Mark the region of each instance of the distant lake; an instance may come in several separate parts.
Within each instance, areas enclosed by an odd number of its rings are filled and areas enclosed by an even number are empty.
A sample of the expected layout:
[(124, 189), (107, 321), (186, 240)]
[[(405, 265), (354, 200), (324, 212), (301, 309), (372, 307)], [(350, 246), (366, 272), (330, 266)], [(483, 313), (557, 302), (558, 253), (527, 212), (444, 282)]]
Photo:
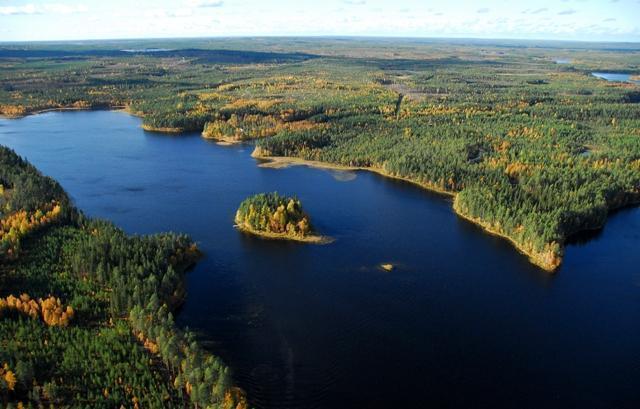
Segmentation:
[[(14, 120), (0, 120), (0, 143), (13, 148), (49, 176), (57, 178), (87, 215), (110, 219), (130, 233), (151, 233), (171, 230), (191, 234), (207, 255), (188, 276), (188, 298), (177, 323), (194, 329), (205, 346), (231, 366), (236, 382), (248, 392), (253, 407), (274, 409), (351, 408), (638, 408), (640, 395), (640, 208), (627, 209), (613, 214), (603, 231), (580, 236), (567, 248), (565, 262), (554, 276), (533, 266), (507, 242), (486, 233), (452, 213), (451, 199), (366, 172), (339, 172), (301, 167), (274, 169), (258, 167), (250, 145), (222, 147), (193, 134), (170, 136), (142, 132), (140, 119), (118, 112), (55, 112)], [(275, 191), (299, 196), (320, 232), (337, 238), (333, 244), (319, 246), (261, 240), (241, 234), (231, 226), (238, 204), (251, 193)], [(378, 266), (389, 261), (398, 267), (389, 273)]]
[(557, 64), (569, 64), (573, 61), (569, 59), (556, 59), (555, 62)]
[(604, 79), (608, 81), (619, 82), (627, 82), (640, 83), (640, 81), (635, 80), (631, 80), (631, 74), (623, 73), (601, 72), (593, 72), (592, 75), (598, 78)]
[(163, 52), (172, 51), (172, 49), (162, 48), (145, 48), (141, 49), (126, 49), (120, 50), (124, 52), (137, 53), (152, 53)]

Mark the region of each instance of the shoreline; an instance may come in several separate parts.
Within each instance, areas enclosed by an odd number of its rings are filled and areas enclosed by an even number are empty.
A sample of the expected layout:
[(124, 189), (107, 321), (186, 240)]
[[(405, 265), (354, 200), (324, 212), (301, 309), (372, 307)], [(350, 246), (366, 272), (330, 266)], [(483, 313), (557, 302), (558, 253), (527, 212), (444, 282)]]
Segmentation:
[[(105, 106), (93, 107), (63, 107), (47, 108), (30, 111), (25, 111), (24, 113), (15, 115), (8, 115), (0, 112), (0, 118), (11, 120), (21, 119), (29, 116), (52, 112), (79, 111), (113, 111), (126, 113), (135, 117), (144, 119), (143, 113), (131, 111), (128, 105), (103, 105)], [(176, 127), (156, 127), (142, 123), (140, 126), (144, 131), (148, 132), (170, 134), (178, 134), (187, 132), (185, 129)]]
[[(464, 213), (459, 208), (454, 199), (453, 211), (457, 216), (479, 227), (485, 232), (489, 234), (506, 240), (522, 254), (528, 257), (529, 262), (550, 273), (555, 273), (561, 264), (563, 258), (562, 254), (555, 254), (552, 252), (538, 252), (526, 248), (524, 244), (519, 242), (515, 239), (504, 232), (495, 228), (488, 223), (478, 218), (475, 218)], [(559, 243), (561, 250), (564, 248), (564, 244)], [(550, 258), (551, 262), (545, 261)]]
[[(308, 160), (296, 157), (271, 156), (263, 155), (257, 148), (250, 156), (264, 162), (257, 166), (278, 169), (290, 166), (306, 166), (323, 169), (350, 171), (368, 171), (387, 178), (407, 182), (434, 193), (448, 196), (454, 198), (452, 208), (455, 215), (479, 227), (488, 234), (502, 238), (510, 242), (517, 251), (528, 257), (530, 262), (548, 273), (555, 273), (561, 265), (563, 260), (565, 243), (573, 236), (582, 232), (603, 229), (603, 225), (577, 231), (563, 238), (562, 242), (557, 243), (560, 247), (560, 254), (556, 253), (551, 250), (545, 251), (537, 251), (530, 248), (532, 246), (520, 242), (503, 231), (497, 229), (485, 221), (465, 214), (456, 204), (457, 193), (445, 190), (429, 184), (416, 181), (406, 177), (397, 176), (389, 173), (380, 168), (350, 166), (318, 161)], [(640, 194), (636, 197), (626, 200), (609, 208), (608, 213), (624, 208), (640, 204)]]
[(156, 127), (142, 123), (141, 126), (142, 129), (147, 132), (159, 133), (172, 134), (176, 134), (183, 133), (186, 131), (182, 128), (168, 127)]
[(409, 183), (420, 187), (431, 192), (454, 198), (456, 193), (438, 187), (432, 184), (421, 182), (405, 177), (394, 175), (380, 168), (372, 167), (353, 166), (334, 164), (326, 162), (310, 160), (294, 157), (272, 156), (265, 156), (255, 151), (250, 156), (263, 162), (257, 165), (260, 167), (278, 169), (293, 166), (305, 166), (322, 169), (349, 171), (368, 171), (380, 175), (384, 177)]
[(19, 119), (24, 118), (30, 116), (51, 112), (78, 111), (123, 111), (135, 116), (133, 113), (129, 112), (126, 105), (107, 105), (99, 107), (58, 107), (46, 108), (37, 110), (29, 111), (25, 111), (24, 113), (16, 115), (8, 115), (0, 112), (0, 118), (11, 119)]
[[(200, 372), (208, 371), (226, 382), (222, 383), (196, 377), (194, 384), (213, 390), (222, 384), (208, 400), (212, 404), (223, 400), (238, 408), (248, 408), (246, 393), (228, 376), (229, 366), (210, 350), (206, 350), (200, 341), (194, 344), (186, 329), (175, 322), (170, 314), (176, 317), (188, 297), (187, 274), (204, 256), (190, 236), (174, 233), (149, 233), (143, 236), (127, 233), (110, 220), (100, 221), (92, 217), (82, 217), (82, 210), (72, 204), (68, 193), (61, 188), (60, 192), (54, 194), (47, 191), (37, 198), (40, 203), (63, 203), (66, 210), (59, 211), (52, 216), (45, 214), (49, 221), (26, 231), (20, 239), (26, 247), (17, 257), (5, 260), (8, 267), (16, 267), (23, 262), (42, 264), (36, 250), (42, 241), (52, 239), (55, 247), (66, 248), (71, 242), (70, 255), (56, 253), (49, 255), (38, 278), (56, 282), (56, 263), (63, 263), (68, 256), (83, 258), (92, 247), (72, 245), (79, 240), (94, 244), (117, 241), (125, 244), (112, 251), (120, 257), (103, 275), (87, 274), (87, 267), (75, 267), (68, 271), (82, 276), (91, 286), (75, 289), (68, 294), (51, 295), (68, 298), (66, 314), (71, 314), (68, 309), (71, 304), (80, 312), (86, 310), (84, 306), (79, 307), (72, 300), (104, 291), (107, 298), (113, 294), (125, 302), (114, 308), (108, 304), (98, 303), (83, 320), (73, 325), (91, 336), (95, 329), (113, 331), (115, 321), (126, 325), (117, 331), (117, 336), (123, 335), (123, 348), (137, 348), (143, 354), (140, 368), (157, 377), (167, 389), (169, 398), (159, 390), (146, 389), (134, 385), (151, 402), (156, 398), (170, 402), (183, 402), (191, 407), (198, 402), (183, 383), (175, 381), (190, 374), (179, 362), (200, 357), (193, 365)], [(139, 287), (148, 277), (161, 279), (170, 278), (166, 285), (144, 288), (142, 299), (127, 293), (127, 288)], [(147, 276), (136, 276), (118, 282), (117, 267), (130, 265), (145, 269)], [(158, 347), (162, 344), (157, 328), (171, 332), (175, 347), (181, 352), (171, 355)], [(31, 272), (27, 270), (11, 279), (26, 283), (25, 295), (33, 292), (31, 281), (25, 279)], [(26, 165), (16, 171), (33, 170), (38, 181), (48, 178), (25, 160)], [(104, 262), (112, 254), (101, 248), (92, 264)], [(8, 167), (21, 157), (9, 148), (2, 148), (9, 153), (9, 159), (3, 161)], [(127, 352), (113, 362), (119, 364), (137, 356)], [(106, 343), (103, 349), (109, 353), (118, 352), (117, 345)], [(153, 317), (142, 324), (133, 317)], [(45, 321), (48, 326), (58, 325), (56, 321)], [(146, 300), (154, 297), (156, 302), (147, 305)], [(60, 326), (66, 328), (68, 322), (61, 319)], [(53, 356), (67, 352), (56, 349)], [(118, 288), (117, 282), (126, 284)], [(39, 363), (45, 362), (36, 357)]]
[[(135, 112), (130, 110), (128, 105), (103, 105), (105, 106), (93, 107), (63, 107), (47, 108), (25, 112), (17, 115), (9, 115), (0, 113), (0, 118), (11, 120), (25, 118), (29, 116), (52, 112), (79, 111), (110, 111), (123, 112), (136, 117), (144, 119), (144, 115), (139, 112)], [(176, 134), (187, 132), (182, 128), (172, 127), (156, 127), (142, 123), (140, 126), (144, 131), (157, 133)]]
[[(510, 236), (503, 232), (497, 230), (487, 223), (464, 214), (457, 208), (455, 198), (457, 197), (457, 193), (445, 190), (426, 183), (418, 182), (405, 177), (395, 176), (379, 168), (371, 167), (356, 167), (302, 159), (278, 156), (266, 156), (254, 150), (251, 156), (257, 159), (266, 161), (258, 166), (274, 168), (274, 169), (283, 168), (290, 166), (306, 166), (324, 169), (355, 171), (368, 171), (379, 175), (388, 178), (407, 182), (434, 193), (445, 195), (454, 199), (452, 207), (454, 214), (476, 225), (489, 234), (505, 239), (511, 243), (520, 253), (528, 257), (529, 261), (533, 264), (547, 272), (551, 273), (555, 272), (560, 265), (562, 260), (562, 256), (558, 257), (552, 254), (536, 252), (526, 248), (524, 244), (520, 243)], [(551, 263), (546, 262), (545, 259), (550, 257), (554, 261)]]
[[(296, 157), (272, 156), (262, 154), (260, 148), (256, 147), (250, 156), (262, 162), (256, 166), (277, 169), (292, 166), (305, 166), (322, 169), (349, 171), (368, 171), (390, 179), (406, 182), (431, 192), (452, 198), (453, 202), (452, 208), (456, 215), (478, 226), (488, 233), (507, 240), (522, 254), (528, 257), (529, 261), (546, 272), (553, 273), (559, 268), (562, 263), (565, 243), (574, 235), (585, 231), (601, 229), (605, 226), (600, 226), (589, 229), (583, 229), (572, 233), (560, 242), (560, 254), (555, 254), (535, 251), (528, 249), (526, 244), (520, 242), (503, 232), (497, 230), (488, 223), (464, 214), (455, 205), (457, 193), (443, 189), (432, 184), (421, 182), (405, 177), (394, 175), (381, 168), (344, 165), (312, 160), (308, 160)], [(0, 116), (9, 119), (17, 119), (36, 114), (57, 111), (75, 111), (79, 110), (92, 111), (107, 110), (120, 111), (138, 117), (144, 116), (129, 110), (127, 105), (95, 108), (67, 107), (46, 109), (28, 112), (23, 115), (11, 116), (0, 114)], [(236, 226), (239, 230), (265, 238), (323, 244), (334, 241), (331, 237), (318, 236), (313, 240), (302, 240), (272, 233), (268, 234), (241, 228)], [(142, 124), (141, 127), (144, 131), (173, 134), (185, 132), (176, 128), (155, 128)], [(623, 208), (640, 204), (640, 196), (609, 208), (607, 213)], [(204, 139), (216, 142), (219, 145), (228, 146), (246, 143), (240, 140), (227, 141), (202, 135), (204, 130), (201, 134)], [(547, 262), (548, 258), (552, 262)]]
[(201, 133), (201, 136), (203, 139), (215, 142), (220, 145), (224, 146), (228, 146), (237, 145), (248, 142), (247, 140), (241, 140), (233, 138), (223, 138), (208, 136), (206, 135), (204, 129)]
[(320, 245), (333, 243), (332, 242), (336, 240), (328, 236), (314, 235), (303, 236), (301, 237), (288, 235), (285, 233), (281, 233), (265, 232), (256, 230), (243, 224), (243, 225), (234, 224), (234, 227), (241, 232), (255, 236), (263, 239), (289, 241), (313, 244), (320, 244)]

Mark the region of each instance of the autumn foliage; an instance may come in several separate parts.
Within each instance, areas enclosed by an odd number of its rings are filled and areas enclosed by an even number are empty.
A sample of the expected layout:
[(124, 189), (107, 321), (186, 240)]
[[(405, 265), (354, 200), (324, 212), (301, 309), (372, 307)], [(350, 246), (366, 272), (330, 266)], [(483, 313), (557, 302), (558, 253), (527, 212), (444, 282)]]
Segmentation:
[(303, 211), (301, 203), (298, 199), (281, 196), (276, 192), (272, 193), (262, 194), (255, 195), (244, 200), (236, 213), (235, 221), (238, 226), (248, 228), (254, 231), (289, 235), (303, 237), (312, 232), (309, 216)]
[(51, 296), (45, 299), (41, 298), (37, 300), (32, 299), (28, 294), (23, 293), (18, 297), (10, 295), (5, 298), (0, 298), (0, 317), (6, 311), (16, 311), (34, 319), (40, 319), (49, 326), (57, 326), (66, 327), (74, 317), (75, 313), (73, 308), (69, 305), (64, 307), (59, 298)]
[(25, 107), (21, 105), (0, 105), (0, 115), (4, 115), (10, 117), (18, 117), (24, 115), (27, 111)]
[(62, 209), (59, 203), (53, 201), (44, 206), (42, 210), (39, 209), (33, 212), (29, 212), (25, 210), (21, 210), (10, 214), (0, 220), (0, 248), (2, 248), (2, 255), (10, 259), (15, 258), (19, 250), (20, 238), (41, 227), (56, 221), (61, 214)]
[(300, 131), (323, 127), (322, 125), (306, 120), (290, 121), (286, 119), (292, 114), (288, 111), (283, 111), (280, 116), (270, 115), (250, 114), (242, 115), (232, 114), (227, 120), (219, 119), (206, 123), (202, 135), (206, 138), (233, 142), (268, 137), (283, 131)]
[(15, 374), (9, 367), (7, 363), (4, 363), (4, 365), (0, 367), (0, 391), (3, 386), (9, 391), (14, 391), (17, 381)]

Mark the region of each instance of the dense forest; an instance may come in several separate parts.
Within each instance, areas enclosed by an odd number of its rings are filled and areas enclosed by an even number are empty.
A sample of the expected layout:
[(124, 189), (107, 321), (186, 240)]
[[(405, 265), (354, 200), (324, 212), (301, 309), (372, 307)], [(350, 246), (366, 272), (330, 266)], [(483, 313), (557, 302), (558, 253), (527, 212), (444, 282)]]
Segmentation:
[(235, 221), (237, 228), (250, 233), (273, 238), (284, 238), (302, 241), (323, 241), (321, 237), (316, 235), (308, 215), (304, 212), (301, 202), (297, 198), (282, 196), (276, 192), (256, 194), (246, 199), (240, 204), (235, 216)]
[(0, 147), (0, 176), (2, 183), (2, 261), (0, 267), (0, 398), (3, 407), (64, 407), (97, 408), (129, 407), (134, 408), (171, 407), (245, 408), (246, 401), (241, 391), (233, 387), (228, 369), (220, 360), (202, 348), (191, 333), (175, 327), (173, 314), (185, 297), (184, 276), (187, 270), (201, 256), (196, 246), (187, 236), (175, 234), (159, 234), (151, 236), (129, 236), (108, 222), (89, 219), (73, 207), (62, 188), (53, 180), (44, 176), (9, 149)]
[[(455, 195), (454, 208), (458, 214), (509, 240), (541, 267), (552, 271), (560, 265), (566, 239), (578, 231), (603, 227), (610, 210), (640, 202), (640, 87), (633, 82), (608, 82), (590, 75), (594, 71), (640, 73), (640, 50), (609, 45), (552, 43), (532, 44), (451, 41), (389, 40), (354, 40), (343, 42), (327, 40), (266, 40), (234, 41), (193, 40), (187, 48), (183, 41), (145, 43), (145, 47), (171, 49), (188, 48), (189, 52), (116, 54), (103, 47), (93, 51), (82, 45), (55, 45), (25, 48), (6, 47), (0, 55), (0, 114), (18, 116), (53, 108), (123, 108), (143, 118), (144, 129), (168, 132), (201, 131), (204, 137), (230, 142), (257, 139), (258, 156), (287, 156), (367, 169), (416, 182), (425, 187)], [(18, 218), (31, 220), (31, 213)]]

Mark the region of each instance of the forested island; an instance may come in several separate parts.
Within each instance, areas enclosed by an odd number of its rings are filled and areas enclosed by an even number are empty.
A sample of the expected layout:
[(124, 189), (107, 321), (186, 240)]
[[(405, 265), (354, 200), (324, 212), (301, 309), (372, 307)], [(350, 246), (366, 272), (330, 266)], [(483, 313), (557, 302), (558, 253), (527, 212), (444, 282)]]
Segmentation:
[[(155, 53), (125, 53), (103, 48), (98, 50), (82, 45), (54, 45), (19, 48), (7, 46), (0, 48), (0, 114), (15, 117), (54, 108), (87, 108), (126, 107), (127, 111), (142, 116), (144, 129), (169, 132), (201, 132), (205, 138), (234, 143), (257, 139), (257, 156), (294, 158), (338, 166), (370, 170), (455, 196), (453, 209), (461, 216), (510, 241), (540, 267), (553, 272), (561, 263), (566, 240), (579, 231), (602, 228), (610, 211), (640, 202), (640, 89), (636, 83), (603, 81), (590, 75), (595, 71), (638, 74), (640, 64), (639, 50), (610, 45), (549, 43), (533, 45), (395, 40), (353, 40), (343, 43), (329, 40), (293, 39), (266, 40), (257, 44), (239, 39), (222, 42), (190, 40), (188, 51), (182, 42), (165, 40), (153, 44), (166, 51)], [(569, 63), (555, 64), (559, 58)]]
[(312, 227), (309, 216), (303, 211), (301, 202), (297, 198), (282, 196), (276, 192), (256, 194), (246, 199), (240, 204), (234, 219), (237, 228), (242, 231), (265, 238), (288, 240), (311, 243), (328, 243), (331, 239), (317, 234)]
[(194, 334), (179, 329), (174, 323), (174, 313), (185, 297), (184, 277), (188, 268), (199, 259), (200, 251), (188, 236), (176, 234), (159, 234), (151, 236), (128, 236), (109, 222), (89, 219), (73, 206), (67, 195), (57, 182), (43, 175), (8, 148), (0, 147), (0, 346), (0, 401), (3, 407), (76, 407), (109, 408), (117, 407), (148, 408), (171, 407), (244, 408), (248, 406), (242, 391), (233, 387), (228, 369), (220, 359), (205, 351), (195, 339)]

